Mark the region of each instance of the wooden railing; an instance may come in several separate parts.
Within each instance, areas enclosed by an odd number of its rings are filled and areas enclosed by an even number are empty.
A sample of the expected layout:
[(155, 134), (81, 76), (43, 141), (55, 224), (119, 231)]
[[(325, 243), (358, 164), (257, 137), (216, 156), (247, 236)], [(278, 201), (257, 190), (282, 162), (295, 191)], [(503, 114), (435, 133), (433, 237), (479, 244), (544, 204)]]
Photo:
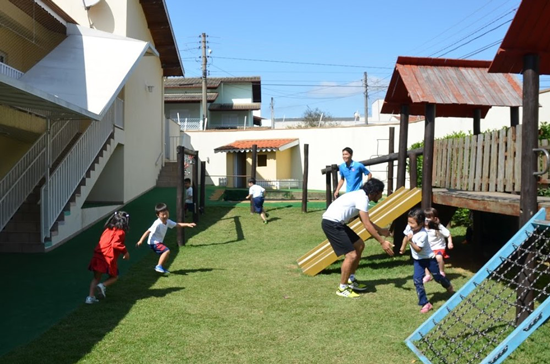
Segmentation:
[[(462, 138), (439, 140), (435, 141), (434, 148), (433, 186), (468, 191), (493, 192), (519, 192), (521, 188), (521, 139), (522, 129), (520, 125), (515, 127)], [(539, 158), (539, 170), (543, 170), (546, 165), (546, 158), (543, 153)], [(548, 183), (548, 172), (540, 177), (539, 183)], [(541, 148), (548, 149), (548, 140), (542, 140), (539, 144)]]

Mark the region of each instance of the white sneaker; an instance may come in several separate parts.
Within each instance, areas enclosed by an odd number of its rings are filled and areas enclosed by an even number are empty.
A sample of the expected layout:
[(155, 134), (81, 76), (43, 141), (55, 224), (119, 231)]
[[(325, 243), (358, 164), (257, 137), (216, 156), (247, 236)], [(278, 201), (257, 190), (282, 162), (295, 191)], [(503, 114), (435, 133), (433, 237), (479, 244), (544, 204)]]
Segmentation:
[(99, 283), (96, 287), (96, 289), (100, 295), (104, 298), (106, 298), (106, 287), (102, 284), (104, 283)]
[(88, 304), (93, 304), (99, 302), (99, 301), (96, 297), (92, 296), (87, 296), (89, 297), (86, 297), (85, 303)]

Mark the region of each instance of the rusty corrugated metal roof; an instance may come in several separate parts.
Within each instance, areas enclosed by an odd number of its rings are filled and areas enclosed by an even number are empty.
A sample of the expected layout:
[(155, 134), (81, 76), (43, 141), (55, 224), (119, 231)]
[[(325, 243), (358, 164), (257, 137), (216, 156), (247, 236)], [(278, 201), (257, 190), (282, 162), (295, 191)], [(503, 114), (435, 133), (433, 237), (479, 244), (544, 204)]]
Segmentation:
[(491, 61), (406, 57), (399, 57), (391, 80), (381, 112), (399, 114), (402, 105), (408, 105), (410, 115), (425, 115), (425, 104), (435, 104), (437, 117), (473, 117), (475, 109), (480, 109), (483, 118), (492, 106), (522, 106), (522, 92), (521, 87), (516, 77), (510, 74), (489, 74), (487, 71)]
[(540, 56), (539, 69), (540, 74), (550, 74), (550, 28), (548, 25), (550, 22), (550, 2), (547, 0), (523, 0), (520, 5), (509, 28), (489, 69), (489, 72), (510, 73), (521, 73), (523, 70), (523, 57), (527, 54), (537, 54)]
[[(165, 88), (193, 88), (202, 87), (202, 78), (198, 77), (190, 78), (172, 77), (174, 78), (167, 78), (164, 83)], [(243, 77), (207, 78), (207, 88), (217, 88), (222, 83), (244, 83), (261, 82), (261, 77), (257, 76), (253, 76), (249, 77)]]
[(257, 151), (259, 152), (282, 151), (289, 148), (293, 147), (299, 144), (299, 138), (294, 138), (292, 139), (277, 139), (255, 140), (239, 140), (234, 142), (214, 149), (214, 153), (223, 152), (248, 152), (252, 151), (252, 146), (257, 144)]

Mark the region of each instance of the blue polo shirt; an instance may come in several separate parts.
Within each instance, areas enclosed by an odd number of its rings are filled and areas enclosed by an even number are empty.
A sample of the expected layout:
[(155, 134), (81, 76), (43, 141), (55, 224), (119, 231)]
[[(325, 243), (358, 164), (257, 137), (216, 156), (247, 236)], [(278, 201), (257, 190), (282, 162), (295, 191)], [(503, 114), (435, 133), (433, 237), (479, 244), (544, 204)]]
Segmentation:
[(350, 192), (360, 190), (363, 178), (363, 174), (367, 176), (370, 172), (363, 164), (356, 162), (352, 160), (348, 168), (345, 162), (339, 166), (339, 171), (341, 176), (346, 182), (346, 192)]

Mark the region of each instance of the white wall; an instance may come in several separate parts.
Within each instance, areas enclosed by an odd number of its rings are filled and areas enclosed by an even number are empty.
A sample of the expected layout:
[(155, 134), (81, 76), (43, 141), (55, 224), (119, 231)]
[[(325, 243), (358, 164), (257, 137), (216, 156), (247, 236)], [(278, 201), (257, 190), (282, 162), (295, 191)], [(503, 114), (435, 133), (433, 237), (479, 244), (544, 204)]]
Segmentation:
[[(366, 160), (378, 155), (384, 155), (388, 153), (389, 127), (395, 127), (395, 144), (394, 149), (397, 153), (399, 132), (399, 123), (392, 124), (371, 124), (367, 126), (351, 127), (296, 129), (254, 130), (240, 131), (226, 131), (188, 132), (190, 139), (188, 147), (199, 151), (201, 160), (210, 160), (206, 165), (208, 175), (226, 175), (226, 153), (214, 153), (214, 149), (237, 140), (261, 139), (299, 138), (301, 144), (293, 149), (292, 162), (293, 178), (301, 179), (303, 167), (303, 144), (309, 144), (309, 189), (325, 190), (325, 177), (320, 171), (328, 165), (342, 163), (341, 150), (345, 147), (351, 147), (354, 151), (354, 161)], [(472, 132), (473, 119), (445, 118), (437, 118), (435, 125), (435, 137), (440, 138), (457, 131)], [(510, 124), (510, 113), (509, 108), (493, 108), (481, 122), (481, 131), (496, 129)], [(409, 124), (408, 145), (424, 140), (424, 121)], [(386, 183), (386, 172), (387, 164), (370, 167), (374, 177), (381, 179)], [(550, 105), (550, 92), (547, 97)], [(217, 178), (212, 179), (217, 185)], [(522, 111), (520, 107), (520, 121)], [(540, 115), (546, 115), (546, 111)]]

